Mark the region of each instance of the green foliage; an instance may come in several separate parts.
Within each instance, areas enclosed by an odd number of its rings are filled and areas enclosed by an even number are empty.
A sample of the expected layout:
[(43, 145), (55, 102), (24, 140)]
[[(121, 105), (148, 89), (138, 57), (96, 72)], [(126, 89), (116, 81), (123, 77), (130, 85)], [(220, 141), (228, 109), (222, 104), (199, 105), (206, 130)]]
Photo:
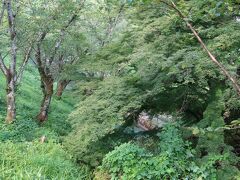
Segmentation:
[(196, 125), (200, 128), (215, 129), (214, 131), (202, 131), (199, 135), (198, 144), (196, 149), (200, 158), (200, 164), (204, 164), (210, 160), (211, 161), (214, 157), (218, 157), (222, 156), (224, 158), (216, 162), (217, 172), (216, 179), (225, 179), (229, 177), (233, 177), (236, 173), (240, 173), (233, 165), (237, 163), (239, 159), (236, 155), (232, 153), (232, 147), (225, 144), (224, 137), (224, 131), (220, 128), (225, 126), (224, 120), (222, 116), (222, 113), (224, 109), (224, 102), (221, 88), (217, 88), (212, 93), (212, 97), (204, 113), (204, 118)]
[[(63, 96), (61, 101), (53, 98), (48, 121), (41, 126), (35, 121), (35, 117), (38, 112), (41, 98), (39, 77), (31, 62), (25, 71), (24, 78), (17, 90), (17, 118), (15, 123), (10, 125), (4, 124), (5, 109), (0, 109), (0, 178), (7, 179), (91, 179), (91, 170), (103, 163), (95, 172), (96, 179), (198, 179), (233, 179), (240, 175), (236, 167), (238, 159), (232, 152), (232, 148), (226, 145), (228, 138), (223, 130), (225, 125), (223, 114), (229, 114), (228, 119), (229, 127), (233, 127), (239, 124), (239, 114), (240, 102), (238, 97), (223, 74), (209, 59), (207, 55), (201, 48), (191, 32), (174, 10), (158, 1), (141, 0), (129, 8), (125, 0), (87, 1), (81, 12), (77, 10), (81, 1), (69, 0), (54, 1), (49, 2), (41, 1), (28, 2), (24, 0), (19, 5), (26, 4), (26, 8), (21, 6), (16, 17), (17, 35), (17, 44), (19, 48), (18, 61), (32, 38), (35, 40), (39, 33), (47, 29), (48, 33), (41, 47), (42, 55), (47, 59), (56, 53), (56, 59), (50, 68), (54, 79), (71, 79), (79, 82), (74, 82), (74, 92), (69, 91), (71, 95)], [(239, 3), (231, 0), (210, 0), (206, 1), (192, 0), (175, 1), (179, 8), (188, 18), (211, 51), (230, 73), (235, 75), (240, 65), (239, 52), (240, 25), (233, 16), (239, 14)], [(178, 125), (168, 125), (164, 127), (157, 141), (154, 136), (144, 136), (147, 143), (140, 143), (124, 134), (123, 129), (133, 123), (139, 113), (144, 110), (159, 113), (164, 112), (183, 115), (185, 120), (183, 124), (193, 125), (187, 128), (192, 130), (193, 145), (183, 139), (180, 130), (186, 128)], [(53, 51), (61, 30), (67, 23), (73, 12), (79, 15), (76, 21), (64, 32), (63, 41), (58, 52)], [(1, 38), (1, 51), (5, 52), (9, 49), (6, 20), (4, 15)], [(59, 75), (58, 58), (62, 53), (65, 58), (63, 62), (64, 66)], [(5, 107), (5, 93), (0, 91), (0, 106)], [(42, 144), (37, 141), (44, 134), (47, 138), (47, 142)], [(0, 85), (4, 86), (4, 78), (0, 75)], [(73, 64), (68, 63), (73, 59), (77, 59)], [(79, 168), (72, 162), (79, 162)], [(15, 11), (19, 4), (14, 4)], [(124, 6), (124, 14), (120, 8)], [(63, 146), (57, 143), (63, 141)]]
[[(101, 156), (99, 157), (97, 153), (92, 152), (92, 145), (95, 146), (94, 144), (103, 138), (107, 134), (111, 134), (125, 122), (124, 120), (127, 113), (135, 109), (139, 109), (141, 105), (141, 101), (143, 97), (138, 96), (139, 90), (133, 87), (128, 86), (117, 77), (110, 77), (105, 81), (100, 83), (98, 89), (93, 91), (93, 94), (84, 98), (79, 104), (75, 111), (70, 114), (69, 119), (73, 127), (73, 131), (65, 138), (64, 144), (67, 149), (79, 160), (89, 162), (89, 158), (88, 154), (91, 155), (91, 159), (96, 159), (96, 155), (101, 160)], [(119, 89), (116, 93), (115, 89)]]
[[(51, 108), (51, 112), (49, 115), (49, 121), (43, 125), (39, 125), (36, 120), (35, 117), (40, 107), (41, 95), (40, 85), (36, 70), (29, 64), (23, 78), (23, 81), (18, 88), (17, 95), (17, 119), (13, 124), (7, 125), (4, 120), (5, 112), (5, 91), (0, 92), (1, 109), (0, 124), (0, 162), (1, 166), (0, 173), (0, 179), (46, 179), (90, 179), (90, 174), (87, 166), (81, 166), (79, 169), (73, 162), (73, 158), (68, 154), (62, 150), (62, 146), (56, 143), (57, 142), (61, 141), (61, 137), (67, 134), (71, 130), (71, 126), (66, 120), (67, 116), (73, 108), (74, 103), (71, 96), (64, 95), (62, 101), (54, 99)], [(47, 143), (39, 144), (40, 138), (44, 135), (46, 138)], [(0, 83), (2, 87), (4, 84), (3, 77), (0, 76)]]
[(107, 154), (103, 161), (102, 165), (99, 171), (106, 172), (110, 174), (112, 179), (178, 179), (216, 179), (216, 170), (214, 166), (215, 163), (224, 159), (224, 156), (212, 156), (212, 158), (203, 165), (199, 166), (194, 162), (196, 159), (196, 155), (193, 149), (190, 147), (188, 142), (184, 142), (181, 137), (181, 133), (176, 125), (167, 125), (159, 135), (160, 140), (159, 144), (160, 150), (158, 153), (154, 154), (143, 149), (133, 143), (129, 143), (123, 144), (111, 152)]
[[(17, 93), (17, 119), (15, 123), (10, 125), (6, 125), (4, 121), (5, 111), (5, 92), (3, 91), (0, 92), (0, 98), (2, 106), (1, 110), (0, 123), (0, 139), (3, 141), (9, 140), (16, 141), (31, 141), (35, 139), (39, 139), (43, 135), (44, 135), (51, 139), (52, 138), (56, 140), (61, 136), (66, 135), (71, 129), (70, 123), (66, 122), (66, 118), (73, 108), (74, 101), (72, 96), (67, 95), (63, 96), (62, 102), (53, 98), (52, 106), (50, 108), (54, 111), (49, 113), (49, 121), (44, 124), (44, 126), (40, 126), (37, 122), (35, 117), (40, 109), (41, 95), (41, 91), (39, 88), (40, 84), (39, 79), (37, 73), (32, 64), (29, 64), (24, 74), (22, 83), (19, 85)], [(0, 82), (1, 86), (5, 86), (2, 75), (0, 78)]]
[(57, 134), (50, 130), (46, 128), (40, 127), (39, 126), (36, 122), (31, 119), (25, 119), (27, 120), (22, 119), (24, 120), (19, 120), (15, 123), (10, 125), (8, 125), (3, 122), (1, 122), (1, 127), (0, 138), (1, 142), (3, 142), (9, 140), (17, 142), (31, 141), (37, 139), (38, 139), (43, 135), (47, 136), (48, 138), (57, 140)]
[(0, 162), (1, 166), (0, 171), (0, 178), (3, 179), (34, 179), (81, 179), (87, 179), (86, 174), (84, 168), (78, 168), (73, 162), (72, 164), (71, 158), (67, 153), (63, 151), (61, 146), (53, 142), (45, 143), (40, 143), (33, 141), (35, 142), (16, 143), (8, 142), (4, 143), (0, 143)]
[[(128, 12), (129, 22), (127, 29), (120, 37), (113, 42), (99, 50), (96, 54), (86, 55), (86, 60), (73, 66), (69, 74), (82, 81), (78, 85), (80, 90), (83, 87), (87, 89), (93, 89), (91, 94), (81, 94), (81, 101), (69, 117), (69, 121), (73, 126), (73, 130), (65, 139), (64, 144), (68, 151), (75, 155), (78, 160), (95, 166), (101, 162), (103, 155), (107, 152), (108, 148), (102, 151), (96, 150), (96, 147), (92, 152), (92, 147), (100, 146), (102, 139), (111, 135), (120, 126), (129, 121), (128, 114), (133, 115), (144, 109), (153, 112), (181, 113), (187, 116), (187, 123), (191, 124), (195, 122), (201, 121), (203, 113), (209, 103), (216, 85), (223, 86), (225, 90), (222, 96), (227, 109), (231, 110), (239, 108), (239, 101), (237, 96), (229, 85), (224, 76), (210, 60), (190, 31), (174, 11), (166, 11), (162, 3), (153, 2), (139, 6), (132, 7)], [(238, 41), (240, 25), (228, 16), (228, 14), (215, 15), (221, 10), (217, 8), (216, 13), (210, 10), (216, 8), (216, 3), (213, 2), (209, 7), (207, 1), (182, 1), (177, 5), (186, 12), (191, 9), (189, 13), (190, 19), (209, 48), (232, 74), (236, 73), (239, 54)], [(86, 82), (79, 76), (79, 72), (104, 72), (109, 75), (98, 81)], [(220, 158), (222, 155), (212, 153), (212, 157)], [(220, 141), (210, 143), (221, 145), (224, 139)], [(205, 12), (211, 12), (203, 18), (200, 16)], [(219, 121), (208, 125), (214, 128)], [(131, 116), (130, 121), (133, 121), (135, 117)], [(165, 139), (171, 140), (171, 135)], [(223, 120), (219, 125), (224, 126)], [(219, 113), (217, 117), (223, 119)], [(87, 81), (91, 81), (90, 77)]]

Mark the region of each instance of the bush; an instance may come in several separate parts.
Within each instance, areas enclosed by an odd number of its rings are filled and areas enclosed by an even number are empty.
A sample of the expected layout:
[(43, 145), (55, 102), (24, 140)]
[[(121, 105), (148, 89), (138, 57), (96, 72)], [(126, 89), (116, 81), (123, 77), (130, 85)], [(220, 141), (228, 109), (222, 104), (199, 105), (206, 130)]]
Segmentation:
[(106, 137), (109, 136), (115, 132), (120, 127), (125, 123), (126, 114), (140, 108), (142, 97), (138, 95), (136, 88), (128, 86), (121, 79), (109, 77), (109, 78), (99, 84), (100, 88), (94, 91), (92, 95), (87, 97), (78, 104), (76, 109), (71, 113), (69, 117), (69, 121), (73, 127), (73, 131), (66, 136), (63, 143), (69, 153), (73, 154), (78, 160), (83, 161), (93, 166), (100, 165), (95, 162), (93, 163), (90, 161), (98, 159), (101, 161), (103, 157), (102, 152), (98, 154), (99, 150), (95, 150), (96, 149), (104, 144), (104, 147), (106, 142), (99, 142)]
[(190, 147), (188, 142), (184, 142), (181, 136), (180, 131), (177, 126), (173, 125), (167, 125), (159, 135), (160, 139), (160, 150), (158, 153), (154, 154), (132, 143), (126, 143), (116, 148), (111, 152), (106, 155), (104, 159), (101, 167), (99, 167), (99, 172), (95, 174), (96, 176), (108, 173), (113, 180), (118, 179), (128, 180), (143, 179), (216, 179), (217, 175), (216, 162), (223, 161), (226, 157), (225, 155), (221, 156), (220, 155), (216, 156), (212, 155), (211, 159), (203, 165), (200, 166), (195, 163), (196, 159), (196, 155), (193, 149)]

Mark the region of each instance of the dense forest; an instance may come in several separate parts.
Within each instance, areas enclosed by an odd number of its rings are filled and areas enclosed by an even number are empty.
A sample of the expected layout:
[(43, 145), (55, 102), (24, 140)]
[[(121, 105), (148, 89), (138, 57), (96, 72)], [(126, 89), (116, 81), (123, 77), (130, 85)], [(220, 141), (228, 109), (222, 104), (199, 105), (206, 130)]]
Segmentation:
[(190, 180), (240, 180), (240, 0), (234, 0), (29, 0), (1, 0), (0, 9), (0, 168), (0, 180), (92, 180), (175, 180), (179, 179)]

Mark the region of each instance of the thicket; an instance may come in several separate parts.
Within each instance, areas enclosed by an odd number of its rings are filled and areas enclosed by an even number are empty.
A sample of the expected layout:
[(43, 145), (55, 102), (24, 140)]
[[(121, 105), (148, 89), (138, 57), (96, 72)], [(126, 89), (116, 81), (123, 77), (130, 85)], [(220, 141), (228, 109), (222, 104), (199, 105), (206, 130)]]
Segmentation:
[[(4, 122), (5, 113), (4, 108), (0, 108), (0, 179), (97, 179), (101, 180), (114, 179), (234, 179), (240, 178), (239, 165), (239, 144), (240, 104), (239, 97), (235, 91), (232, 84), (206, 54), (184, 21), (174, 9), (159, 1), (120, 1), (116, 0), (92, 1), (52, 1), (48, 4), (44, 1), (22, 1), (26, 4), (16, 16), (16, 44), (19, 48), (17, 55), (21, 57), (27, 52), (27, 47), (33, 43), (21, 83), (15, 83), (14, 93), (16, 97), (16, 118), (12, 119), (12, 125)], [(240, 71), (240, 40), (239, 3), (234, 1), (196, 0), (174, 1), (179, 9), (187, 16), (187, 21), (193, 25), (208, 48), (233, 77), (239, 81)], [(174, 123), (168, 124), (162, 128), (147, 132), (139, 132), (129, 131), (136, 123), (141, 112), (146, 112), (153, 116), (159, 114), (168, 114), (175, 118)], [(15, 42), (7, 32), (7, 17), (5, 12), (0, 36), (4, 45), (0, 49), (5, 52), (10, 51), (10, 44)], [(0, 102), (2, 107), (6, 107), (6, 91), (0, 91)], [(0, 87), (5, 87), (5, 78), (0, 76)], [(22, 4), (13, 4), (13, 12), (17, 11)], [(12, 62), (7, 53), (4, 63), (8, 64)], [(30, 41), (21, 47), (21, 41), (28, 39)], [(20, 59), (17, 59), (17, 67), (21, 67)], [(46, 137), (43, 143), (39, 140), (42, 136)], [(36, 117), (39, 111), (41, 106), (40, 116)], [(28, 28), (26, 33), (20, 33)], [(44, 7), (48, 7), (45, 12)]]
[[(210, 60), (190, 31), (185, 25), (181, 18), (176, 15), (174, 11), (165, 11), (162, 4), (152, 3), (131, 9), (128, 29), (123, 33), (121, 38), (100, 50), (96, 54), (86, 57), (88, 61), (75, 66), (71, 71), (75, 72), (75, 68), (84, 69), (91, 71), (102, 71), (110, 74), (93, 84), (83, 81), (78, 85), (85, 88), (78, 90), (84, 96), (74, 112), (69, 116), (69, 120), (73, 126), (73, 130), (66, 138), (64, 143), (68, 151), (74, 154), (79, 161), (94, 166), (101, 163), (104, 153), (96, 148), (92, 152), (92, 147), (103, 143), (103, 139), (111, 136), (114, 132), (135, 120), (139, 112), (146, 110), (155, 113), (171, 113), (181, 118), (184, 123), (183, 127), (192, 129), (187, 138), (194, 139), (192, 143), (197, 146), (193, 148), (198, 152), (195, 159), (199, 169), (205, 164), (211, 164), (211, 168), (214, 172), (213, 178), (222, 178), (237, 176), (237, 169), (226, 164), (238, 164), (232, 161), (238, 158), (232, 156), (231, 149), (224, 140), (224, 113), (229, 115), (225, 118), (229, 123), (239, 117), (239, 100), (230, 83), (214, 64)], [(191, 1), (178, 4), (185, 12), (189, 12), (189, 18), (206, 44), (232, 74), (236, 74), (239, 62), (239, 22), (232, 18), (230, 11), (222, 12), (228, 7), (224, 3), (220, 5), (213, 3), (209, 5), (207, 1)], [(116, 172), (112, 172), (110, 167), (114, 167), (114, 163), (108, 158), (112, 157), (110, 153), (103, 162), (108, 163), (108, 174), (115, 173), (115, 177), (125, 177), (130, 178), (130, 174), (133, 174), (135, 165), (131, 166), (131, 160), (121, 161), (116, 166)], [(113, 151), (114, 156), (118, 162), (118, 155), (131, 147), (137, 149), (134, 156), (138, 157), (138, 148), (126, 144)], [(104, 145), (113, 149), (114, 145), (105, 141)], [(91, 94), (84, 94), (84, 89), (91, 89)], [(217, 172), (220, 165), (225, 171)], [(183, 164), (183, 169), (189, 165)], [(124, 169), (123, 164), (129, 168)], [(97, 160), (92, 164), (92, 159)], [(198, 135), (198, 131), (204, 132)], [(222, 162), (219, 166), (216, 162)]]
[[(182, 139), (181, 132), (176, 124), (167, 124), (158, 135), (159, 137), (157, 151), (151, 152), (137, 145), (132, 142), (123, 144), (115, 149), (104, 157), (102, 164), (98, 169), (98, 170), (95, 174), (96, 179), (161, 179), (225, 179), (231, 177), (236, 178), (240, 175), (236, 173), (238, 169), (223, 163), (227, 163), (231, 159), (228, 154), (212, 154), (206, 162), (200, 164), (196, 151), (192, 148), (190, 143)], [(221, 163), (220, 167), (218, 163)], [(229, 167), (230, 171), (227, 170)]]

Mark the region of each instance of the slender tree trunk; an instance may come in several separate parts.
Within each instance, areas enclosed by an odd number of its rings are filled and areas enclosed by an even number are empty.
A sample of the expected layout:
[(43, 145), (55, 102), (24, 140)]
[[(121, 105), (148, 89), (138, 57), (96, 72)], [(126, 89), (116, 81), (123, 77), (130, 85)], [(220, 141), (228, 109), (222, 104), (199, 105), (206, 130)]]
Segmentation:
[(41, 104), (40, 110), (37, 116), (37, 118), (41, 123), (47, 120), (48, 116), (49, 107), (50, 107), (51, 100), (53, 93), (53, 83), (54, 81), (49, 71), (49, 69), (44, 66), (43, 62), (45, 62), (44, 60), (42, 63), (41, 51), (41, 47), (40, 49), (41, 43), (41, 41), (45, 38), (46, 34), (44, 31), (40, 36), (38, 42), (37, 41), (36, 55), (35, 53), (36, 62), (40, 76), (41, 80), (41, 87), (43, 94), (43, 98)]
[(41, 123), (47, 120), (48, 116), (49, 108), (50, 106), (53, 93), (53, 80), (52, 78), (48, 78), (46, 79), (42, 80), (42, 84), (41, 86), (43, 94), (43, 99), (42, 99), (40, 111), (38, 115), (37, 114), (37, 118)]
[[(15, 88), (16, 76), (16, 64), (17, 54), (16, 37), (15, 22), (13, 13), (12, 8), (12, 4), (11, 0), (7, 0), (7, 5), (6, 3), (8, 18), (9, 30), (11, 42), (11, 61), (9, 69), (6, 69), (7, 73), (6, 75), (7, 85), (7, 108), (6, 123), (10, 124), (11, 123), (15, 120), (16, 116), (16, 111), (15, 96), (15, 92), (16, 86)], [(4, 64), (5, 68), (7, 67)]]
[(56, 96), (60, 99), (61, 99), (63, 92), (67, 86), (69, 84), (70, 80), (60, 80), (58, 83), (57, 87)]
[(16, 117), (16, 112), (15, 95), (15, 82), (14, 78), (10, 73), (7, 78), (7, 87), (6, 91), (7, 105), (7, 112), (6, 119), (5, 119), (7, 124), (11, 124), (14, 120)]

